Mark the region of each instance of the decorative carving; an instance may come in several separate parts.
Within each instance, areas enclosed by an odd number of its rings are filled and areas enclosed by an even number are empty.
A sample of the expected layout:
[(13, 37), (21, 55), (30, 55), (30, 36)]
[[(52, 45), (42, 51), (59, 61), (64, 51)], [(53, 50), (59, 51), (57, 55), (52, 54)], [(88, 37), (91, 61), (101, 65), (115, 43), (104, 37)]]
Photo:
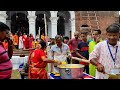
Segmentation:
[(74, 18), (68, 20), (73, 21), (76, 19)]
[(35, 22), (35, 20), (37, 16), (29, 16), (31, 15), (27, 16), (27, 18), (30, 20), (28, 21)]
[(50, 17), (51, 23), (53, 21), (57, 21), (58, 19), (58, 17)]

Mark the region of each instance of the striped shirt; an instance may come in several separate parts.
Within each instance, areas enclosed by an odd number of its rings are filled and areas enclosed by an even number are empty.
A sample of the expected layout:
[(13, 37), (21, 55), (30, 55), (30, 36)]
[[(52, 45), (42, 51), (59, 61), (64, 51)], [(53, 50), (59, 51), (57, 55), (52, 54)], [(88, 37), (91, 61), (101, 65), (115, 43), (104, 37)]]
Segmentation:
[(7, 52), (3, 46), (2, 42), (1, 44), (0, 42), (0, 79), (6, 79), (11, 78), (12, 70), (12, 64), (10, 60)]

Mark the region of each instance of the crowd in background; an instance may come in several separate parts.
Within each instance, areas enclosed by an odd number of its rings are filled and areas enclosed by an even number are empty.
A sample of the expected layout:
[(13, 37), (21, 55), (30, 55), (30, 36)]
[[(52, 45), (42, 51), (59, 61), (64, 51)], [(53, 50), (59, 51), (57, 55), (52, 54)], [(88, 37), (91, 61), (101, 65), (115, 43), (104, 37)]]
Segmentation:
[[(112, 24), (106, 29), (107, 35), (108, 35), (106, 39), (103, 40), (101, 37), (101, 30), (99, 29), (92, 30), (92, 32), (91, 33), (84, 31), (78, 32), (80, 31), (75, 31), (74, 33), (74, 37), (70, 39), (68, 36), (66, 36), (56, 35), (55, 38), (49, 38), (49, 37), (44, 35), (44, 33), (40, 36), (39, 34), (35, 36), (34, 38), (32, 34), (28, 35), (25, 34), (18, 36), (17, 33), (16, 33), (10, 37), (13, 42), (14, 48), (17, 49), (29, 49), (33, 48), (35, 50), (31, 50), (30, 54), (28, 59), (29, 69), (28, 75), (30, 79), (48, 79), (47, 72), (55, 72), (59, 73), (59, 71), (57, 65), (61, 64), (61, 63), (65, 62), (68, 64), (81, 64), (85, 65), (84, 70), (86, 73), (91, 75), (92, 76), (96, 76), (96, 70), (98, 70), (97, 74), (100, 75), (99, 72), (104, 72), (104, 62), (107, 63), (103, 59), (101, 55), (102, 55), (106, 54), (107, 53), (103, 50), (102, 54), (101, 53), (99, 49), (101, 43), (103, 43), (105, 46), (107, 40), (107, 44), (114, 45), (112, 46), (117, 45), (119, 49), (119, 37), (120, 39), (119, 32), (120, 28), (119, 24), (114, 23), (116, 24)], [(72, 59), (72, 61), (71, 62), (71, 57), (77, 57), (86, 60), (90, 60), (90, 63), (91, 64)], [(8, 40), (6, 39), (2, 42), (5, 49), (8, 50), (9, 46), (10, 46)], [(48, 71), (45, 70), (45, 68), (48, 64)], [(115, 55), (117, 57), (112, 59), (118, 59), (119, 57)], [(96, 61), (99, 60), (99, 57), (101, 57), (100, 60), (103, 60), (103, 61)], [(102, 78), (99, 76), (97, 76), (97, 78)], [(103, 79), (104, 75), (101, 75)], [(112, 49), (113, 51), (111, 52), (114, 52), (114, 50)], [(106, 59), (109, 61), (107, 57)], [(106, 47), (104, 46), (103, 46), (104, 48)]]

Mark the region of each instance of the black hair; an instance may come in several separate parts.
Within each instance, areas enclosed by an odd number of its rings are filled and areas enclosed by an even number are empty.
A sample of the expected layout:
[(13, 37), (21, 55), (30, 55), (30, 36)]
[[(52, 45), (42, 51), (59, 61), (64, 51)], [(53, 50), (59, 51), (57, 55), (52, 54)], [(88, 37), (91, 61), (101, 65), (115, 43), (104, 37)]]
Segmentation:
[(118, 25), (114, 23), (110, 25), (106, 28), (107, 33), (119, 33), (120, 29), (120, 25), (119, 27)]
[(113, 23), (113, 25), (118, 25), (120, 28), (120, 23)]
[(68, 36), (64, 36), (63, 39), (64, 40), (65, 39), (69, 40), (69, 37)]
[(10, 29), (5, 23), (1, 22), (0, 23), (0, 31), (4, 31), (8, 30), (9, 32)]
[(62, 42), (63, 39), (61, 35), (56, 35), (55, 38), (55, 40), (61, 40)]
[(101, 35), (101, 30), (99, 29), (95, 29), (92, 31), (97, 31), (99, 35), (100, 33)]
[(43, 49), (47, 46), (45, 41), (40, 41), (39, 45), (40, 44), (41, 45), (41, 49)]

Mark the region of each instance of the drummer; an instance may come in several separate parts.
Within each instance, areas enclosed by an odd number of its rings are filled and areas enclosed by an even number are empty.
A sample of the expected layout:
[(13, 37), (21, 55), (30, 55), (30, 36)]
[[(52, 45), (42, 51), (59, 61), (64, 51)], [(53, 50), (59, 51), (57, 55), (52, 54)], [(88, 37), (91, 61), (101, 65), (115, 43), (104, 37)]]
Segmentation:
[(118, 41), (120, 28), (119, 26), (115, 24), (110, 24), (112, 25), (108, 26), (106, 30), (107, 34), (107, 40), (101, 42), (96, 45), (94, 49), (90, 54), (89, 59), (91, 64), (96, 65), (97, 70), (96, 71), (96, 79), (108, 79), (109, 77), (110, 76), (105, 73), (108, 73), (109, 74), (113, 68), (120, 68), (120, 54), (119, 56), (120, 52), (120, 42)]
[[(53, 59), (61, 61), (61, 64), (63, 62), (67, 62), (67, 57), (71, 57), (71, 55), (70, 50), (68, 45), (63, 43), (62, 41), (62, 37), (59, 35), (58, 34), (55, 38), (55, 40), (56, 44), (52, 46), (50, 50), (51, 50), (51, 59)], [(54, 72), (59, 73), (59, 69), (58, 69), (57, 65), (53, 64), (52, 67), (52, 72)]]

